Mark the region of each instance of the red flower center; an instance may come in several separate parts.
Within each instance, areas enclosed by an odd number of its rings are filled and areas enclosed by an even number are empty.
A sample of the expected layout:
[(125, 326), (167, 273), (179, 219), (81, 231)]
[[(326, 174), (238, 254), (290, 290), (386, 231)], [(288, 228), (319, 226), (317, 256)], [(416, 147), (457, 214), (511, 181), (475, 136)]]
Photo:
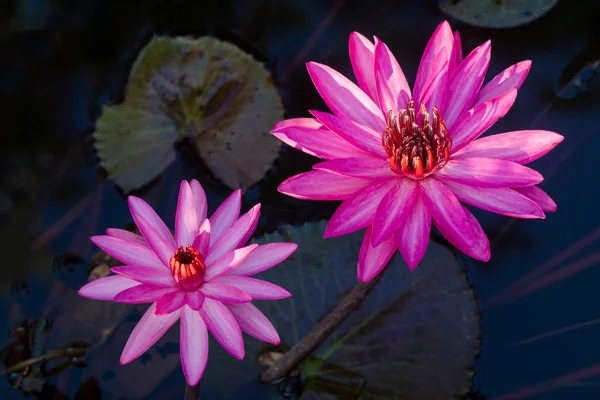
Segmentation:
[(449, 161), (452, 141), (438, 109), (434, 106), (431, 115), (422, 103), (418, 122), (414, 106), (414, 100), (410, 100), (406, 109), (400, 110), (398, 118), (394, 117), (391, 111), (388, 113), (387, 126), (382, 135), (382, 144), (389, 158), (390, 170), (414, 179), (421, 179), (442, 168)]
[(206, 270), (206, 266), (203, 257), (198, 251), (188, 244), (185, 248), (180, 245), (171, 257), (169, 263), (172, 274), (174, 278), (179, 284), (182, 289), (187, 290), (192, 290), (198, 288), (203, 281)]

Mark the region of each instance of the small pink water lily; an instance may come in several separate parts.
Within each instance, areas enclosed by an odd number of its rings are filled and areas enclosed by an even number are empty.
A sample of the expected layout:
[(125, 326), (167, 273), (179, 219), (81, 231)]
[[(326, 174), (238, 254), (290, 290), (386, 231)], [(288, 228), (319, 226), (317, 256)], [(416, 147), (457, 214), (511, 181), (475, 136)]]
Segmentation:
[(546, 154), (564, 139), (554, 132), (537, 130), (517, 131), (477, 139), (510, 109), (531, 65), (531, 61), (523, 61), (509, 67), (481, 88), (489, 65), (491, 45), (489, 41), (476, 48), (463, 60), (459, 32), (453, 33), (448, 22), (442, 22), (431, 37), (420, 62), (412, 91), (399, 64), (386, 45), (375, 37), (373, 43), (358, 33), (352, 33), (349, 42), (349, 53), (358, 86), (330, 67), (313, 62), (306, 64), (312, 81), (332, 113), (310, 111), (315, 118), (288, 119), (277, 124), (271, 133), (287, 144), (326, 161), (316, 164), (313, 171), (291, 177), (279, 186), (279, 191), (297, 198), (319, 200), (344, 200), (329, 222), (324, 237), (336, 237), (367, 227), (358, 262), (358, 280), (367, 282), (378, 274), (398, 248), (412, 271), (425, 254), (432, 221), (449, 242), (472, 258), (487, 261), (490, 257), (489, 242), (477, 220), (460, 202), (466, 203), (485, 210), (517, 218), (545, 218), (544, 211), (554, 211), (557, 207), (550, 197), (536, 186), (544, 179), (540, 174), (524, 165)]
[(79, 294), (84, 297), (133, 304), (152, 303), (132, 332), (121, 355), (121, 364), (128, 364), (151, 347), (176, 321), (180, 319), (180, 348), (182, 367), (187, 382), (194, 386), (203, 374), (208, 358), (208, 329), (223, 348), (240, 360), (244, 357), (244, 345), (242, 331), (262, 341), (278, 344), (280, 339), (272, 324), (250, 301), (254, 299), (263, 300), (275, 300), (289, 297), (290, 293), (280, 287), (265, 281), (249, 277), (277, 265), (296, 250), (297, 245), (293, 243), (254, 244), (243, 247), (256, 228), (260, 212), (260, 203), (240, 217), (241, 191), (234, 191), (208, 220), (205, 192), (195, 179), (190, 183), (183, 181), (180, 188), (175, 225), (175, 238), (162, 220), (146, 202), (130, 195), (128, 202), (133, 218), (143, 237), (121, 229), (108, 229), (105, 236), (95, 236), (90, 239), (107, 253), (126, 265), (112, 268), (114, 275), (90, 282), (80, 289)]

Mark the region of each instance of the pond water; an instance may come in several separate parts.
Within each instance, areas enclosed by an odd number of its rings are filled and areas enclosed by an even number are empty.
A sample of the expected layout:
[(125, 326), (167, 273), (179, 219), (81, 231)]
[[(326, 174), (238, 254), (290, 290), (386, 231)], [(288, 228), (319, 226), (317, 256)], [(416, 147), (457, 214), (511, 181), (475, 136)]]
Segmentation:
[[(435, 1), (351, 0), (273, 0), (204, 2), (153, 0), (130, 2), (16, 0), (0, 3), (0, 118), (0, 248), (5, 260), (0, 271), (0, 335), (4, 368), (29, 358), (15, 349), (13, 333), (26, 319), (32, 330), (48, 328), (29, 345), (40, 354), (65, 347), (71, 340), (83, 340), (92, 347), (83, 362), (38, 380), (19, 373), (7, 373), (0, 380), (1, 399), (21, 399), (28, 390), (43, 399), (183, 399), (185, 383), (179, 364), (178, 332), (171, 334), (129, 367), (118, 365), (122, 346), (146, 307), (94, 302), (79, 298), (75, 291), (89, 279), (89, 269), (99, 251), (88, 239), (110, 227), (124, 228), (132, 222), (124, 194), (99, 166), (91, 137), (104, 105), (122, 102), (128, 74), (135, 57), (154, 35), (213, 36), (232, 43), (267, 65), (283, 101), (286, 118), (307, 117), (309, 109), (327, 110), (303, 66), (306, 61), (318, 61), (351, 76), (347, 44), (352, 30), (384, 40), (398, 59), (407, 77), (414, 77), (425, 45), (437, 25), (446, 18)], [(372, 340), (390, 344), (402, 338), (399, 350), (426, 349), (437, 340), (448, 345), (432, 352), (437, 362), (417, 362), (422, 369), (413, 379), (430, 378), (432, 386), (445, 379), (471, 382), (471, 369), (475, 372), (469, 399), (600, 399), (600, 307), (600, 268), (600, 216), (597, 171), (600, 143), (600, 77), (593, 78), (600, 62), (600, 15), (593, 0), (561, 1), (533, 23), (504, 29), (475, 27), (450, 18), (451, 28), (460, 30), (465, 54), (489, 38), (493, 43), (488, 78), (519, 61), (529, 59), (534, 63), (511, 111), (487, 132), (495, 133), (526, 129), (542, 129), (558, 132), (566, 138), (552, 153), (532, 163), (545, 177), (541, 187), (555, 199), (559, 209), (544, 220), (517, 220), (477, 210), (473, 211), (493, 244), (490, 263), (475, 262), (455, 252), (444, 265), (463, 266), (478, 303), (438, 303), (453, 290), (468, 290), (463, 275), (455, 275), (451, 288), (419, 292), (418, 301), (406, 301), (386, 332), (374, 324), (356, 340), (362, 345)], [(300, 337), (355, 283), (355, 257), (331, 256), (331, 279), (339, 279), (338, 286), (322, 288), (332, 295), (312, 305), (315, 294), (286, 274), (300, 259), (310, 264), (310, 254), (325, 243), (307, 241), (323, 228), (315, 222), (331, 216), (338, 203), (296, 200), (278, 193), (276, 186), (291, 175), (310, 170), (316, 159), (286, 147), (264, 178), (244, 191), (242, 211), (260, 202), (263, 210), (255, 238), (270, 232), (299, 239), (316, 247), (270, 276), (306, 304), (291, 327), (274, 320), (287, 346)], [(176, 159), (155, 181), (133, 193), (145, 199), (172, 226), (180, 180), (198, 178), (207, 192), (210, 214), (232, 192), (207, 165), (190, 142), (176, 144)], [(261, 346), (247, 341), (247, 361), (238, 362), (212, 345), (206, 376), (201, 384), (201, 399), (282, 399), (287, 388), (258, 384), (261, 369), (254, 362)], [(363, 383), (382, 377), (349, 366), (348, 352), (330, 358), (344, 367), (343, 390), (314, 391), (303, 398), (357, 398)], [(412, 277), (389, 270), (377, 292), (361, 312), (373, 310)], [(413, 369), (393, 365), (384, 356), (371, 352), (359, 364), (374, 363), (386, 373), (410, 374)], [(407, 332), (401, 325), (417, 326), (418, 315), (429, 315), (428, 300), (449, 317)], [(429, 263), (439, 263), (449, 250), (435, 234)], [(427, 334), (427, 329), (443, 329), (446, 335), (458, 335), (459, 345), (452, 348), (443, 339)], [(367, 398), (436, 399), (398, 389), (396, 397), (381, 395)], [(481, 339), (480, 353), (474, 362), (462, 360), (478, 341), (469, 342), (467, 336)], [(427, 265), (421, 275), (443, 287), (447, 272), (430, 273)], [(478, 306), (482, 323), (461, 320), (469, 306)], [(446, 363), (460, 373), (450, 379), (435, 363)], [(311, 220), (310, 233), (289, 230)], [(423, 348), (414, 344), (418, 335), (428, 338)], [(404, 388), (411, 387), (411, 376), (397, 381)], [(445, 395), (433, 394), (452, 400), (453, 381)], [(343, 329), (350, 329), (359, 322), (349, 321)], [(285, 303), (297, 311), (299, 304)]]

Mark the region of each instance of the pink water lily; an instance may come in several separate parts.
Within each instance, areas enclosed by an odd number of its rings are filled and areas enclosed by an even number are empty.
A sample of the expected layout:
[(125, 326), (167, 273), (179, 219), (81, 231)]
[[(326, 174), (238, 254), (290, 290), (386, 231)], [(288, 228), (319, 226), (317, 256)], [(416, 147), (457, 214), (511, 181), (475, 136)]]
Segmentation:
[(175, 238), (162, 220), (146, 202), (130, 195), (128, 202), (132, 216), (142, 236), (119, 229), (108, 229), (105, 236), (95, 236), (90, 239), (107, 253), (125, 265), (112, 268), (113, 275), (90, 282), (80, 289), (79, 294), (84, 297), (133, 304), (152, 303), (132, 332), (121, 355), (121, 364), (128, 364), (151, 347), (177, 320), (181, 320), (180, 345), (182, 368), (189, 385), (195, 385), (203, 374), (208, 358), (208, 330), (221, 346), (239, 360), (244, 357), (244, 345), (242, 331), (262, 341), (278, 344), (280, 340), (276, 330), (266, 317), (252, 304), (251, 300), (275, 300), (289, 297), (290, 293), (277, 285), (249, 277), (279, 264), (297, 249), (297, 245), (293, 243), (254, 244), (243, 247), (256, 228), (260, 212), (259, 204), (240, 217), (241, 191), (235, 191), (207, 220), (207, 204), (204, 191), (196, 180), (181, 182), (175, 224)]
[(326, 161), (316, 164), (313, 171), (291, 177), (280, 185), (279, 191), (297, 198), (319, 200), (344, 200), (327, 225), (324, 237), (334, 237), (367, 228), (358, 262), (358, 279), (366, 282), (378, 274), (398, 248), (412, 271), (425, 254), (432, 221), (450, 243), (473, 258), (486, 261), (490, 258), (489, 242), (478, 222), (461, 202), (496, 213), (519, 218), (545, 218), (544, 211), (554, 211), (557, 207), (550, 197), (536, 186), (544, 179), (540, 174), (524, 165), (546, 154), (564, 139), (554, 132), (536, 130), (516, 131), (480, 138), (483, 133), (508, 112), (531, 66), (531, 61), (523, 61), (509, 67), (481, 88), (490, 62), (491, 45), (489, 41), (476, 48), (463, 60), (459, 32), (453, 33), (448, 22), (443, 22), (436, 30), (424, 51), (412, 91), (399, 64), (386, 45), (375, 37), (374, 43), (358, 33), (351, 33), (349, 44), (350, 58), (358, 85), (326, 65), (311, 62), (306, 65), (312, 81), (332, 113), (311, 111), (314, 118), (289, 119), (276, 124), (271, 133), (287, 144)]

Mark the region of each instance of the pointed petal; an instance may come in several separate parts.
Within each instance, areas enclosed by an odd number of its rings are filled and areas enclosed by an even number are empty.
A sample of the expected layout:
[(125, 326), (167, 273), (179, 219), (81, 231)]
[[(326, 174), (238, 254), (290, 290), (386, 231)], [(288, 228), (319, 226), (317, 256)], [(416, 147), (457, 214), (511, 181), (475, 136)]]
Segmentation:
[(178, 310), (183, 307), (186, 303), (186, 292), (181, 290), (177, 290), (172, 292), (166, 293), (159, 298), (155, 312), (155, 315), (163, 315), (170, 314)]
[(376, 72), (376, 79), (377, 98), (384, 116), (387, 118), (388, 113), (392, 113), (393, 115), (397, 115), (398, 111), (398, 107), (396, 103), (396, 100), (382, 77)]
[(198, 290), (194, 291), (188, 292), (186, 292), (185, 297), (185, 301), (188, 306), (193, 310), (198, 311), (202, 308), (205, 298), (204, 294), (202, 293)]
[(329, 238), (344, 235), (364, 228), (371, 224), (373, 221), (377, 208), (385, 195), (397, 181), (397, 179), (390, 179), (392, 180), (377, 181), (366, 187), (358, 191), (342, 203), (335, 212), (331, 218), (325, 230), (324, 237)]
[(372, 226), (369, 226), (366, 231), (359, 254), (357, 275), (360, 282), (367, 283), (377, 275), (386, 265), (396, 250), (396, 246), (393, 240), (389, 239), (383, 242), (378, 247), (373, 247), (371, 235), (372, 235)]
[(327, 66), (310, 61), (307, 65), (308, 72), (317, 90), (327, 105), (334, 114), (356, 122), (376, 130), (381, 130), (385, 127), (385, 123), (378, 107), (372, 99), (364, 92), (348, 79), (338, 72)]
[(476, 207), (499, 214), (520, 218), (532, 219), (533, 218), (546, 218), (541, 209), (534, 201), (519, 193), (509, 188), (478, 188), (460, 184), (455, 182), (445, 181), (445, 183), (457, 197), (461, 201)]
[(207, 266), (206, 274), (204, 278), (206, 282), (219, 276), (227, 274), (235, 268), (247, 258), (255, 249), (259, 247), (258, 244), (253, 244), (248, 246), (234, 250), (223, 255)]
[(493, 135), (478, 139), (472, 142), (453, 155), (453, 158), (485, 157), (506, 160), (521, 164), (526, 164), (535, 160), (543, 156), (556, 147), (565, 137), (553, 132), (538, 130), (522, 130)]
[(266, 281), (244, 276), (224, 276), (215, 279), (214, 282), (225, 284), (235, 287), (247, 293), (255, 300), (278, 300), (290, 297), (292, 295), (287, 291), (279, 286)]
[(395, 184), (385, 195), (377, 208), (373, 222), (372, 231), (372, 245), (375, 247), (391, 237), (405, 222), (406, 217), (411, 213), (418, 191), (418, 186), (414, 180), (410, 179), (403, 179)]
[(205, 219), (200, 227), (198, 235), (194, 239), (193, 244), (192, 242), (192, 247), (200, 252), (200, 254), (204, 255), (208, 254), (210, 246), (211, 234), (211, 227), (209, 219)]
[(260, 204), (257, 204), (245, 214), (240, 217), (232, 226), (225, 231), (218, 240), (213, 243), (205, 260), (207, 265), (212, 263), (220, 257), (228, 252), (233, 251), (240, 243), (245, 236), (256, 227), (256, 222), (260, 215)]
[(489, 40), (473, 50), (457, 67), (450, 79), (448, 89), (448, 98), (453, 99), (447, 105), (443, 115), (444, 120), (448, 127), (453, 126), (455, 122), (463, 113), (471, 108), (480, 89), (487, 72), (490, 60), (491, 47), (491, 43)]
[(182, 181), (180, 187), (178, 202), (176, 213), (175, 230), (175, 239), (177, 246), (185, 246), (192, 243), (198, 232), (201, 223), (198, 217), (195, 201), (191, 188), (187, 181)]
[(106, 235), (118, 238), (123, 240), (129, 242), (135, 243), (143, 246), (148, 247), (147, 243), (143, 237), (132, 232), (125, 230), (113, 228), (107, 228), (106, 231)]
[(180, 348), (182, 369), (188, 385), (193, 386), (198, 383), (204, 372), (207, 362), (209, 349), (208, 334), (206, 325), (199, 312), (193, 310), (188, 307), (183, 307), (181, 314), (180, 343)]
[(375, 101), (377, 101), (377, 95), (374, 83), (374, 56), (375, 46), (366, 38), (358, 32), (352, 32), (349, 41), (349, 51), (351, 64), (359, 87)]
[(198, 217), (199, 225), (207, 218), (207, 206), (208, 206), (205, 192), (199, 182), (194, 178), (190, 183), (190, 185), (194, 199), (194, 202), (196, 210), (196, 214)]
[(231, 194), (217, 209), (210, 218), (211, 233), (210, 238), (210, 243), (211, 245), (221, 236), (224, 231), (232, 226), (239, 216), (241, 208), (241, 190), (238, 189)]
[(395, 237), (395, 242), (399, 249), (410, 270), (414, 271), (424, 256), (429, 242), (431, 225), (431, 216), (422, 198), (422, 194), (419, 192), (416, 197), (415, 202), (410, 212), (401, 226)]
[(240, 328), (235, 318), (226, 306), (217, 301), (207, 298), (205, 301), (200, 313), (209, 330), (222, 347), (236, 358), (240, 359), (244, 359), (244, 344)]
[(112, 267), (111, 270), (114, 273), (142, 283), (148, 284), (152, 286), (171, 287), (177, 285), (170, 272), (166, 269), (157, 270), (157, 268), (136, 266), (120, 266), (118, 267)]
[(481, 104), (461, 115), (460, 117), (452, 128), (448, 128), (453, 141), (452, 146), (452, 152), (453, 154), (476, 139), (494, 124), (497, 120), (505, 115), (511, 108), (516, 98), (517, 90), (512, 90), (502, 95), (487, 102)]
[(164, 269), (165, 265), (161, 262), (153, 251), (148, 247), (111, 236), (94, 236), (89, 239), (99, 247), (111, 256), (124, 264), (130, 265), (151, 267), (158, 269)]
[(434, 106), (438, 108), (443, 116), (444, 114), (448, 97), (448, 83), (449, 79), (448, 72), (448, 56), (449, 50), (445, 48), (442, 48), (435, 57), (432, 67), (433, 69), (428, 72), (427, 78), (421, 90), (418, 98), (416, 98), (416, 105), (420, 110), (420, 104), (424, 104), (427, 110), (432, 110)]
[(208, 298), (222, 302), (231, 303), (246, 303), (252, 301), (251, 295), (233, 286), (221, 283), (205, 282), (199, 290)]
[(238, 265), (233, 269), (228, 272), (228, 275), (237, 276), (247, 276), (254, 275), (269, 269), (287, 259), (298, 247), (296, 243), (289, 243), (282, 242), (278, 243), (271, 243), (259, 246), (254, 250)]
[(290, 177), (278, 186), (278, 191), (289, 196), (301, 199), (318, 200), (343, 200), (349, 197), (354, 193), (370, 184), (371, 180), (357, 179), (339, 175), (324, 171), (312, 171)]
[(527, 186), (529, 187), (514, 188), (514, 190), (532, 200), (545, 212), (553, 212), (557, 210), (557, 206), (550, 196), (541, 189), (536, 186)]
[(394, 178), (398, 176), (390, 170), (389, 164), (386, 160), (370, 157), (363, 157), (361, 158), (349, 158), (333, 160), (318, 163), (313, 166), (314, 169), (327, 171), (341, 175), (358, 178), (368, 179), (389, 178)]
[(147, 310), (130, 335), (121, 355), (120, 362), (122, 365), (127, 364), (136, 359), (147, 350), (179, 319), (180, 311), (175, 312), (171, 314), (158, 316), (154, 315), (156, 308), (156, 303), (153, 303)]
[(463, 184), (485, 188), (502, 187), (513, 187), (528, 186), (542, 182), (544, 178), (537, 171), (513, 162), (489, 158), (467, 158), (463, 159), (452, 159), (440, 170), (436, 172), (436, 176), (444, 179)]
[(436, 223), (435, 224), (442, 235), (454, 246), (459, 250), (471, 257), (481, 261), (489, 261), (490, 255), (490, 249), (489, 242), (479, 223), (471, 213), (467, 209), (462, 207), (472, 232), (473, 242), (473, 246), (464, 246), (464, 243), (455, 240), (453, 236), (447, 232)]
[(129, 304), (141, 304), (158, 301), (161, 296), (167, 293), (179, 290), (179, 289), (172, 287), (165, 287), (153, 286), (145, 284), (142, 284), (122, 291), (115, 296), (114, 301)]
[[(408, 102), (411, 98), (411, 91), (404, 74), (398, 62), (389, 49), (383, 42), (377, 41), (375, 48), (375, 72), (383, 81), (391, 94), (395, 111), (402, 108), (406, 108)], [(390, 109), (382, 108), (385, 114)]]
[(301, 127), (286, 127), (276, 130), (270, 132), (272, 134), (285, 143), (295, 148), (313, 156), (326, 159), (332, 159), (354, 157), (362, 157), (367, 156), (367, 153), (353, 146), (345, 140), (330, 130), (326, 129), (318, 129), (318, 130)]
[(227, 307), (236, 319), (242, 331), (254, 337), (259, 340), (276, 345), (280, 343), (280, 338), (272, 324), (268, 319), (257, 307), (250, 303), (243, 304), (226, 304)]
[(282, 128), (289, 127), (297, 127), (313, 129), (320, 129), (324, 126), (314, 118), (293, 118), (291, 119), (283, 120), (278, 122), (274, 125), (273, 130), (278, 130)]
[(531, 67), (531, 60), (526, 60), (510, 66), (495, 77), (480, 90), (473, 106), (475, 106), (495, 98), (513, 89), (518, 90), (526, 78)]
[(462, 61), (463, 57), (462, 47), (460, 35), (458, 31), (455, 31), (453, 35), (454, 39), (452, 52), (449, 64), (448, 75), (451, 76), (453, 72), (460, 63)]
[(116, 275), (112, 275), (104, 278), (100, 278), (88, 283), (79, 289), (78, 294), (83, 297), (96, 300), (114, 300), (115, 296), (121, 292), (130, 288), (140, 285), (140, 283), (125, 277)]

